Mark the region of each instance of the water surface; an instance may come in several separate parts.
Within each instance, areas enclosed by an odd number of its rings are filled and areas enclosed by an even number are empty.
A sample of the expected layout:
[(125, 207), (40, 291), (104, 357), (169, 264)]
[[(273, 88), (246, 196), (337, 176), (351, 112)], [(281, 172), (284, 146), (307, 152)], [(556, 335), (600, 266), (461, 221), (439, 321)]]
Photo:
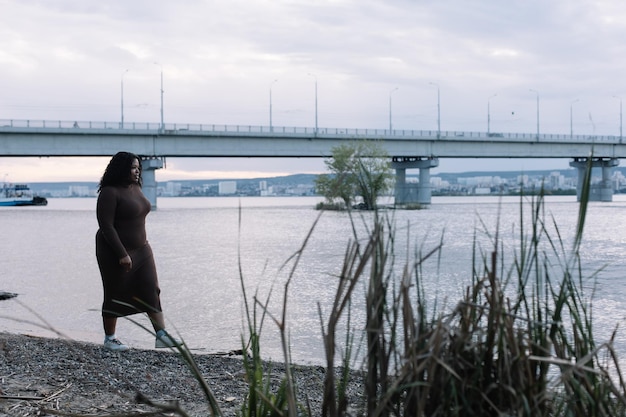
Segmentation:
[[(337, 276), (340, 272), (348, 242), (354, 238), (352, 225), (346, 213), (329, 212), (321, 215), (314, 208), (320, 197), (248, 197), (244, 198), (158, 198), (159, 208), (147, 217), (148, 236), (155, 254), (166, 318), (191, 347), (205, 353), (240, 349), (245, 313), (242, 295), (242, 279), (249, 297), (257, 295), (265, 301), (271, 289), (269, 312), (280, 318), (285, 281), (292, 276), (288, 297), (288, 328), (294, 360), (307, 363), (323, 363), (318, 306), (325, 315), (333, 299)], [(0, 290), (19, 293), (19, 299), (56, 329), (73, 338), (100, 343), (102, 338), (100, 309), (102, 289), (94, 251), (96, 229), (95, 198), (82, 199), (50, 199), (47, 207), (0, 208)], [(443, 238), (444, 248), (440, 259), (434, 258), (424, 265), (421, 277), (428, 299), (441, 305), (453, 306), (471, 278), (474, 241), (486, 252), (492, 251), (496, 230), (504, 251), (512, 251), (519, 243), (522, 220), (526, 230), (530, 224), (530, 205), (520, 214), (520, 199), (516, 197), (486, 197), (434, 197), (432, 206), (424, 211), (388, 211), (396, 230), (395, 263), (402, 266), (407, 258), (436, 246)], [(594, 317), (599, 336), (608, 335), (616, 324), (623, 324), (626, 307), (625, 258), (626, 196), (616, 195), (612, 203), (590, 203), (582, 253), (586, 272), (604, 268), (596, 279), (585, 282), (590, 292), (595, 290)], [(560, 234), (568, 249), (576, 227), (578, 208), (575, 197), (547, 197), (545, 212), (552, 235)], [(15, 302), (0, 302), (0, 330), (51, 335), (33, 324), (14, 319), (40, 320)], [(151, 348), (154, 342), (145, 331), (126, 320), (120, 320), (117, 334), (131, 346)], [(267, 357), (282, 359), (275, 324), (268, 319), (264, 325), (263, 351)], [(357, 239), (364, 239), (371, 222), (371, 213), (356, 213)], [(361, 311), (365, 291), (360, 287), (355, 298), (354, 323), (364, 320)], [(317, 220), (296, 267), (290, 258), (302, 247)], [(620, 335), (617, 341), (625, 353), (626, 339)], [(134, 316), (141, 324), (148, 325), (147, 318)]]

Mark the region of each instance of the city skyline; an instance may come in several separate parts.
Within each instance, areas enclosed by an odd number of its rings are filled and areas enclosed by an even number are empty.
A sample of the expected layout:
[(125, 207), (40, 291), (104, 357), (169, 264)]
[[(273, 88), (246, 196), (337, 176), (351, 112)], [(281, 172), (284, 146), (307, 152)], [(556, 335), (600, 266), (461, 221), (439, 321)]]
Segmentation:
[[(327, 172), (322, 158), (315, 159), (309, 158), (255, 158), (261, 160), (263, 166), (256, 164), (257, 170), (247, 170), (243, 168), (250, 163), (251, 158), (167, 158), (164, 169), (157, 170), (156, 179), (160, 182), (184, 180), (216, 179), (243, 179), (273, 177), (297, 174), (319, 174)], [(99, 181), (110, 157), (47, 157), (43, 158), (25, 157), (0, 157), (0, 174), (3, 182), (44, 182)], [(564, 158), (554, 159), (476, 159), (474, 164), (458, 163), (458, 159), (450, 158), (441, 158), (439, 167), (431, 169), (432, 175), (443, 173), (458, 173), (472, 171), (513, 171), (562, 170), (569, 169), (569, 159)], [(203, 169), (208, 165), (211, 169)], [(411, 170), (409, 174), (418, 172)], [(183, 165), (179, 169), (178, 164)]]
[[(557, 170), (546, 170), (522, 172), (512, 171), (446, 173), (430, 177), (431, 192), (435, 195), (494, 195), (518, 193), (522, 188), (531, 193), (543, 188), (548, 194), (575, 195), (578, 185), (578, 172), (573, 168), (565, 171)], [(220, 179), (210, 178), (190, 180), (178, 180), (162, 181), (158, 183), (157, 195), (168, 197), (188, 197), (229, 195), (248, 196), (292, 196), (315, 195), (315, 174), (293, 174), (282, 177), (275, 177), (232, 179)], [(39, 195), (47, 197), (97, 197), (97, 181), (88, 182), (41, 182), (31, 184), (31, 188)], [(626, 168), (619, 168), (614, 171), (609, 180), (615, 193), (623, 193), (626, 188)], [(596, 188), (602, 180), (601, 170), (597, 169), (592, 172), (591, 182)], [(419, 173), (407, 174), (407, 183), (415, 183), (419, 181)]]
[[(71, 0), (44, 2), (36, 0), (0, 0), (0, 64), (0, 121), (10, 119), (149, 122), (363, 128), (547, 133), (619, 136), (622, 128), (622, 100), (626, 95), (623, 78), (626, 56), (626, 5), (618, 0), (497, 1), (493, 0), (462, 1), (350, 0), (303, 1), (189, 0), (182, 5), (167, 2)], [(202, 177), (208, 174), (241, 177), (324, 171), (323, 160), (231, 160), (170, 158), (166, 169), (157, 171), (157, 179)], [(1, 159), (1, 173), (21, 182), (43, 178), (98, 179), (108, 159)], [(479, 170), (484, 166), (497, 170), (506, 165), (524, 169), (554, 165), (567, 166), (567, 161), (475, 160), (442, 160), (438, 170)]]

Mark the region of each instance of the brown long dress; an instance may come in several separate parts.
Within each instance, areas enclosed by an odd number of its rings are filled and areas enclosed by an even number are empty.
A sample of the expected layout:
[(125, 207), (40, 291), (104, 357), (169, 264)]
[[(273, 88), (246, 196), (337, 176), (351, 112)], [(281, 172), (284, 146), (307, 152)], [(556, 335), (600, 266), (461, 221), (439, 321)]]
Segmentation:
[[(146, 236), (145, 219), (150, 210), (150, 203), (136, 184), (125, 186), (105, 186), (99, 193), (96, 210), (99, 229), (96, 235), (96, 256), (102, 279), (104, 290), (104, 301), (102, 307), (102, 317), (118, 317), (143, 312), (161, 312), (160, 293), (157, 274), (152, 251)], [(126, 273), (118, 261), (128, 255), (132, 258), (132, 269)]]

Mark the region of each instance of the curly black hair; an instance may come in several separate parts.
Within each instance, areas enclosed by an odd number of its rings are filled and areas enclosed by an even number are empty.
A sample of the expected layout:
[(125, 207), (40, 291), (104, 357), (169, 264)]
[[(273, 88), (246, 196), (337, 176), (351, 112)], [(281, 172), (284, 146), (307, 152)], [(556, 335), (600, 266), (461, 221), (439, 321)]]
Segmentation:
[[(107, 166), (98, 186), (98, 192), (100, 192), (104, 186), (112, 186), (127, 185), (132, 183), (130, 176), (130, 172), (133, 161), (136, 159), (141, 163), (141, 159), (138, 155), (129, 152), (121, 151), (114, 155)], [(140, 177), (138, 183), (141, 188), (142, 182), (141, 169), (140, 172)]]

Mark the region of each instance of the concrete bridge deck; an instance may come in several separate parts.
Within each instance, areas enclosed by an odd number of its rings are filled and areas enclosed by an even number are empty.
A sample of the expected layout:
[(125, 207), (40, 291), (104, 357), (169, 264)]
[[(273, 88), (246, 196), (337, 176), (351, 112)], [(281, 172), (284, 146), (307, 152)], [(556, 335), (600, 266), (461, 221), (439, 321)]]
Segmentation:
[(194, 157), (329, 157), (333, 147), (351, 140), (377, 140), (391, 156), (455, 158), (576, 158), (589, 156), (592, 148), (595, 156), (607, 158), (626, 158), (626, 147), (619, 136), (603, 136), (515, 133), (497, 133), (450, 131), (325, 128), (265, 126), (179, 124), (137, 123), (66, 121), (0, 120), (0, 156), (107, 156), (123, 149), (147, 156)]
[[(141, 156), (144, 173), (144, 192), (156, 208), (156, 187), (155, 170), (163, 168), (163, 157), (331, 157), (333, 148), (354, 140), (375, 140), (392, 158), (392, 166), (396, 171), (395, 202), (402, 204), (414, 203), (429, 204), (431, 199), (429, 170), (438, 165), (438, 158), (572, 158), (571, 165), (579, 170), (579, 191), (589, 158), (593, 154), (593, 166), (603, 168), (603, 177), (597, 199), (610, 202), (612, 194), (609, 178), (611, 169), (619, 163), (619, 158), (626, 158), (626, 149), (621, 136), (602, 136), (513, 133), (368, 129), (227, 125), (175, 124), (64, 121), (0, 120), (0, 156), (18, 157), (33, 156), (110, 156), (121, 150), (131, 151)], [(406, 169), (420, 169), (419, 185), (405, 184)]]

